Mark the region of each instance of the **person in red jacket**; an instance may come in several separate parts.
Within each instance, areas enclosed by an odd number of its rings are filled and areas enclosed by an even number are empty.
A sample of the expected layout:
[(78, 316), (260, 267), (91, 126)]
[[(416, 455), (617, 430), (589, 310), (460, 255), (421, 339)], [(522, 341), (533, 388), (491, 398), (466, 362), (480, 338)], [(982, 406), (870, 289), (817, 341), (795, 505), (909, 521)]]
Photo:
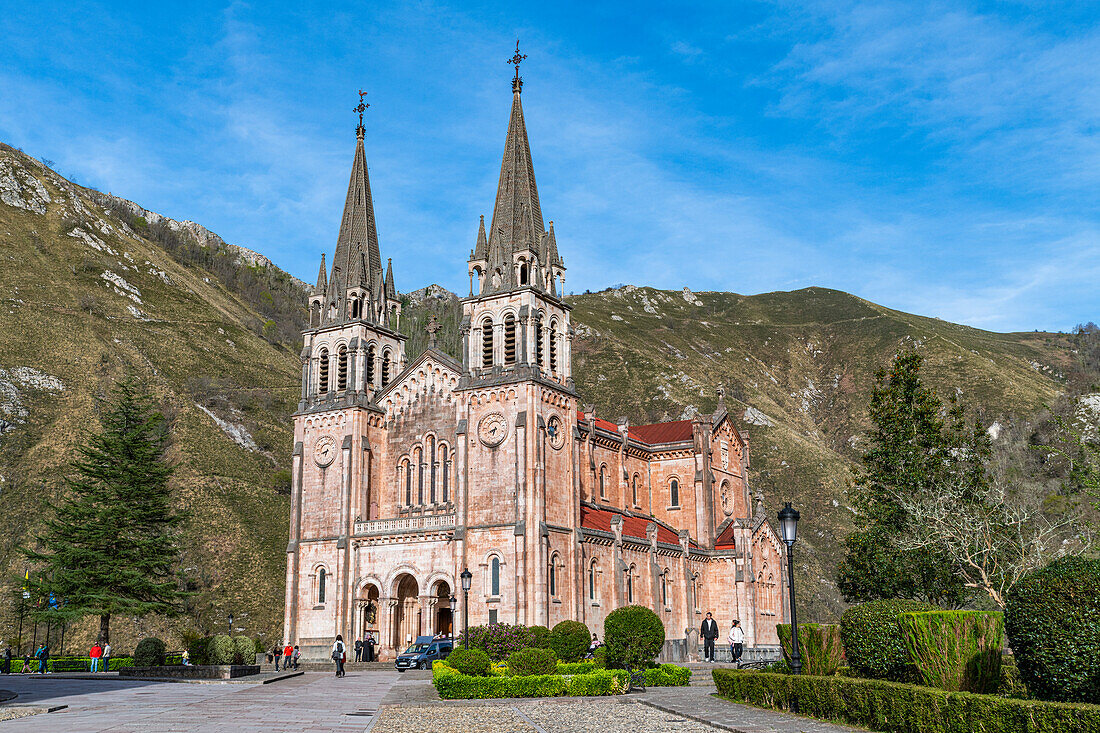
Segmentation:
[(283, 670), (285, 671), (291, 666), (294, 649), (293, 645), (287, 644), (283, 651)]
[(89, 655), (91, 659), (90, 672), (94, 673), (98, 671), (99, 664), (100, 660), (103, 655), (103, 650), (97, 642), (91, 647)]

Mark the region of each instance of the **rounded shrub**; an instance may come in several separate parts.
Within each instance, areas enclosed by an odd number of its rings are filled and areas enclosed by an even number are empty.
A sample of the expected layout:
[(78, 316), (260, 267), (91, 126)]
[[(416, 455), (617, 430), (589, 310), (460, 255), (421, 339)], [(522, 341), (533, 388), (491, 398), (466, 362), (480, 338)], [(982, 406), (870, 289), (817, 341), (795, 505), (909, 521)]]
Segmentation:
[(551, 631), (547, 627), (538, 625), (528, 627), (534, 636), (534, 640), (530, 646), (536, 648), (551, 649), (550, 641)]
[(593, 652), (593, 661), (597, 669), (607, 669), (608, 664), (607, 657), (607, 646), (600, 646)]
[(207, 652), (207, 660), (208, 664), (217, 665), (227, 665), (232, 664), (236, 655), (236, 647), (232, 639), (229, 635), (219, 634), (213, 636), (210, 640)]
[(1006, 595), (1005, 627), (1021, 677), (1030, 693), (1041, 699), (1054, 701), (1100, 703), (1100, 560), (1073, 557), (1060, 559), (1023, 577)]
[(188, 646), (189, 662), (194, 665), (204, 665), (209, 664), (209, 648), (212, 637), (201, 637), (191, 641)]
[(235, 650), (233, 664), (242, 665), (250, 665), (254, 663), (255, 657), (255, 644), (248, 636), (236, 636), (232, 638)]
[(552, 649), (535, 648), (533, 647), (512, 653), (508, 659), (508, 673), (512, 676), (547, 675), (557, 673), (557, 656)]
[(647, 666), (652, 663), (662, 649), (665, 639), (665, 629), (658, 615), (650, 609), (642, 606), (630, 605), (612, 611), (605, 619), (604, 624), (605, 645), (607, 649), (607, 663), (609, 667), (629, 667), (633, 669)]
[(854, 673), (862, 677), (900, 681), (908, 681), (912, 676), (909, 658), (897, 619), (898, 614), (939, 610), (936, 606), (915, 600), (893, 599), (868, 602), (851, 607), (842, 615), (840, 632), (848, 664)]
[(589, 648), (591, 635), (587, 626), (579, 621), (566, 620), (558, 623), (550, 633), (549, 646), (557, 654), (558, 658), (565, 662), (575, 662), (581, 660)]
[(450, 653), (444, 661), (446, 665), (465, 675), (472, 676), (488, 676), (490, 667), (490, 660), (487, 654), (479, 649), (456, 649)]
[(164, 664), (166, 649), (165, 643), (157, 637), (148, 637), (141, 640), (136, 647), (133, 656), (135, 666), (142, 667), (160, 666)]

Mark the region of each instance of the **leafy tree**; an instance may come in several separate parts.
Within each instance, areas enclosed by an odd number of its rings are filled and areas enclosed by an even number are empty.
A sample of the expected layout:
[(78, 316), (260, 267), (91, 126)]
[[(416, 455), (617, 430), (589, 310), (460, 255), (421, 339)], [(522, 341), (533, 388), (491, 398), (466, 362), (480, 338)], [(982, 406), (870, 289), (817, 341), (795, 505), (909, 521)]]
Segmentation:
[(949, 559), (932, 547), (903, 548), (898, 543), (912, 527), (907, 502), (948, 483), (963, 487), (963, 493), (979, 492), (987, 483), (985, 463), (990, 453), (990, 440), (977, 422), (967, 425), (964, 406), (953, 397), (946, 407), (933, 390), (923, 385), (921, 375), (922, 356), (913, 350), (897, 354), (889, 370), (878, 371), (868, 407), (874, 427), (851, 493), (856, 513), (856, 530), (844, 540), (846, 554), (838, 569), (838, 586), (849, 603), (894, 598), (911, 598), (949, 607), (961, 605), (967, 592)]
[(112, 403), (103, 411), (101, 433), (89, 432), (72, 465), (72, 474), (67, 480), (68, 492), (37, 539), (40, 550), (24, 548), (22, 553), (42, 566), (37, 580), (31, 580), (32, 592), (48, 598), (51, 594), (62, 601), (69, 616), (99, 615), (100, 620), (99, 643), (109, 642), (111, 615), (141, 616), (151, 613), (175, 615), (185, 595), (173, 570), (179, 555), (176, 530), (183, 518), (171, 508), (168, 483), (173, 471), (164, 458), (168, 435), (166, 420), (134, 380), (126, 379), (115, 387)]

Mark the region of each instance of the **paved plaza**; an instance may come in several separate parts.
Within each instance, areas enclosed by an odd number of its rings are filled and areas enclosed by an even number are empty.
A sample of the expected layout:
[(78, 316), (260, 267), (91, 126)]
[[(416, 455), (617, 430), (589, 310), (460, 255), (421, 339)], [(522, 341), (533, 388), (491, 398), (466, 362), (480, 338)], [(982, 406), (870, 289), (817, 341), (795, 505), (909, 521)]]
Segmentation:
[(313, 672), (269, 684), (243, 683), (172, 683), (110, 679), (39, 678), (14, 675), (0, 678), (0, 687), (19, 694), (13, 704), (43, 708), (67, 706), (64, 710), (0, 722), (0, 733), (27, 731), (179, 733), (201, 731), (273, 733), (337, 731), (383, 733), (581, 733), (712, 732), (720, 729), (748, 733), (847, 733), (855, 729), (729, 703), (712, 697), (713, 685), (652, 689), (646, 693), (606, 698), (440, 702), (426, 672), (355, 671), (340, 680), (327, 673)]

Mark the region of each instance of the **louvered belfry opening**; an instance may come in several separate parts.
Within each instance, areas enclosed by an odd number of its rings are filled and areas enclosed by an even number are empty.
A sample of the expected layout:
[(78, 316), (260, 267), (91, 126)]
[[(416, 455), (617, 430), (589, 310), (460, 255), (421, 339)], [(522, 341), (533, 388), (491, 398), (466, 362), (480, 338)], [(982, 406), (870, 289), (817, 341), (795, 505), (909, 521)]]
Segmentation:
[(549, 371), (556, 374), (558, 370), (557, 363), (557, 328), (555, 323), (552, 323), (549, 332), (549, 343), (548, 347), (549, 355)]
[(390, 352), (387, 350), (382, 353), (381, 372), (381, 386), (385, 387), (389, 384), (390, 378)]
[(329, 392), (329, 353), (327, 349), (321, 349), (319, 356), (319, 374), (318, 391), (322, 394)]
[(493, 352), (494, 348), (493, 339), (493, 324), (491, 320), (487, 318), (482, 324), (482, 368), (491, 368), (493, 365)]
[(542, 320), (541, 318), (537, 320), (535, 328), (535, 339), (536, 343), (535, 350), (536, 351), (535, 358), (537, 366), (540, 368), (544, 368), (544, 349), (543, 340), (544, 332)]
[(343, 391), (347, 389), (348, 379), (348, 354), (346, 346), (340, 346), (338, 352), (337, 387), (337, 391)]
[(506, 365), (514, 365), (516, 361), (516, 322), (512, 314), (505, 315), (504, 326), (504, 359)]
[(366, 355), (365, 378), (367, 385), (372, 386), (375, 384), (375, 346), (372, 344), (368, 346)]

